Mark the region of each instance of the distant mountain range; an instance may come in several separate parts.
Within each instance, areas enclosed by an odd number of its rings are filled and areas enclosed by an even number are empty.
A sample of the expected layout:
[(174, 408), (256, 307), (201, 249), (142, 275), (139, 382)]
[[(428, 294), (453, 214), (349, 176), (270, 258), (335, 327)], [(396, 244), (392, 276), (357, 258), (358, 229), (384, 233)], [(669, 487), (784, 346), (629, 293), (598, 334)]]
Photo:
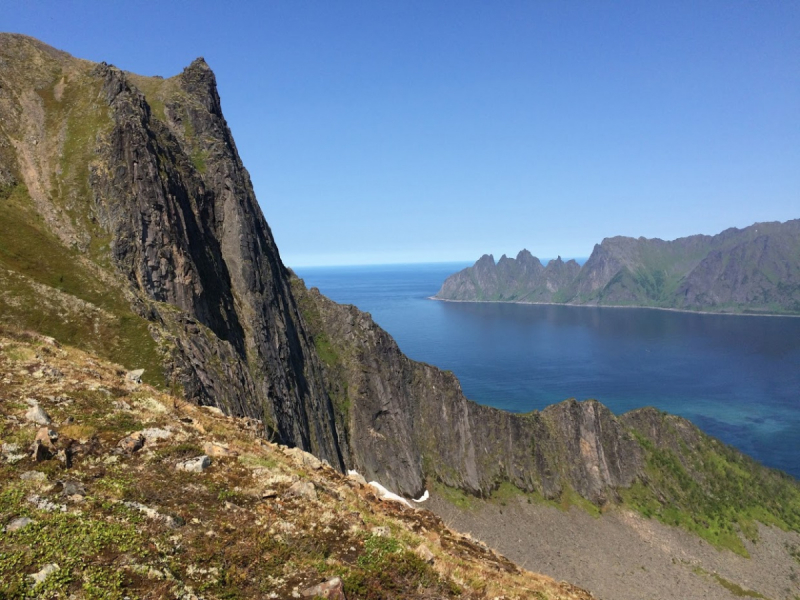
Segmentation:
[(522, 250), (515, 259), (504, 255), (496, 263), (492, 255), (484, 255), (474, 265), (448, 277), (434, 298), (443, 300), (524, 302), (529, 303), (560, 303), (577, 305), (636, 306), (712, 312), (776, 314), (800, 314), (800, 219), (784, 222), (757, 223), (743, 229), (731, 228), (713, 236), (695, 235), (670, 241), (619, 236), (605, 239), (595, 247), (589, 259), (582, 267), (572, 260), (565, 262), (560, 257), (545, 266), (527, 250)]

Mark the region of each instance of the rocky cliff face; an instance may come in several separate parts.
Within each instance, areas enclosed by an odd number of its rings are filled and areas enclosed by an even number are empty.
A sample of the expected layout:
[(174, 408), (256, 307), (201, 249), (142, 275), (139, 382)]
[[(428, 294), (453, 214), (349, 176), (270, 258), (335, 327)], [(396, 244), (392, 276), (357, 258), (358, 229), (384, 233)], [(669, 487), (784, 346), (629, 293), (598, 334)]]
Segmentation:
[(739, 531), (753, 533), (756, 520), (775, 522), (787, 530), (800, 531), (800, 485), (790, 477), (766, 468), (706, 435), (686, 420), (646, 407), (617, 417), (599, 402), (568, 400), (540, 411), (516, 415), (466, 400), (454, 375), (405, 357), (388, 334), (355, 307), (338, 305), (295, 279), (293, 289), (324, 362), (325, 377), (351, 451), (349, 462), (360, 472), (414, 498), (428, 485), (457, 488), (482, 497), (494, 497), (500, 488), (566, 504), (588, 500), (596, 506), (623, 504), (671, 525), (679, 525), (721, 547), (745, 554)]
[(478, 301), (552, 302), (585, 305), (647, 306), (679, 309), (780, 314), (800, 314), (800, 219), (783, 223), (759, 223), (743, 229), (730, 229), (714, 236), (697, 235), (670, 241), (655, 239), (620, 237), (608, 238), (596, 246), (587, 262), (580, 268), (573, 262), (552, 261), (544, 271), (552, 270), (554, 275), (547, 277), (540, 271), (520, 268), (529, 253), (522, 251), (512, 267), (505, 257), (495, 266), (491, 257), (484, 256), (473, 266), (449, 277), (435, 296), (440, 299)]
[(261, 418), (273, 436), (312, 451), (340, 468), (344, 466), (331, 404), (322, 384), (319, 361), (306, 333), (288, 285), (288, 278), (222, 113), (213, 74), (201, 58), (177, 76), (167, 80), (132, 76), (108, 65), (82, 62), (22, 36), (2, 35), (2, 66), (3, 175), (7, 192), (13, 185), (17, 195), (28, 195), (59, 241), (77, 251), (80, 260), (124, 291), (139, 318), (146, 320), (159, 345), (169, 379), (198, 403), (218, 405), (230, 413)]
[(679, 307), (695, 309), (706, 306), (725, 306), (766, 307), (777, 312), (800, 313), (800, 253), (797, 248), (800, 237), (800, 219), (782, 224), (764, 224), (753, 226), (752, 239), (736, 244), (728, 250), (724, 249), (711, 251), (682, 281), (676, 293)]
[[(476, 404), (465, 398), (454, 375), (405, 357), (390, 336), (373, 322), (370, 316), (351, 306), (336, 305), (314, 289), (306, 290), (300, 280), (294, 281), (294, 290), (315, 339), (323, 341), (327, 381), (341, 408), (351, 452), (351, 462), (358, 471), (412, 497), (422, 493), (425, 483), (432, 480), (488, 497), (501, 482), (509, 482), (520, 489), (554, 499), (571, 490), (599, 505), (619, 500), (618, 490), (629, 486), (646, 473), (646, 452), (635, 435), (652, 435), (645, 424), (632, 413), (621, 420), (596, 401), (577, 402), (571, 399), (538, 412), (515, 414)], [(699, 431), (684, 420), (678, 420), (699, 437)]]

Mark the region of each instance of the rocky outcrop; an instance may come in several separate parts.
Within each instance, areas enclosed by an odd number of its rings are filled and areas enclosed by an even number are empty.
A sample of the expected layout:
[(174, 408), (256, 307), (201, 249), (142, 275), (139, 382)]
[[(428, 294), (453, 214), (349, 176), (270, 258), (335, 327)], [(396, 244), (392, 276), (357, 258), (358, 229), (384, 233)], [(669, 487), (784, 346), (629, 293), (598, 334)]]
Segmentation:
[(325, 339), (330, 344), (326, 369), (333, 396), (344, 394), (346, 428), (353, 468), (397, 491), (415, 497), (423, 492), (426, 481), (434, 480), (480, 495), (487, 495), (505, 480), (523, 490), (538, 492), (548, 498), (558, 497), (567, 487), (600, 504), (616, 499), (616, 489), (630, 485), (644, 470), (643, 452), (631, 433), (607, 408), (595, 401), (579, 402), (570, 400), (535, 413), (513, 414), (466, 400), (454, 375), (411, 360), (401, 353), (393, 339), (366, 314), (351, 306), (336, 305), (313, 289), (307, 292), (300, 281), (295, 281), (295, 290), (315, 337)]
[[(10, 337), (0, 326), (0, 379), (4, 397), (36, 397), (53, 417), (53, 429), (46, 436), (71, 455), (71, 465), (60, 459), (59, 452), (37, 458), (22, 449), (33, 439), (34, 431), (26, 422), (21, 404), (0, 401), (3, 439), (19, 440), (19, 449), (0, 448), (0, 483), (3, 501), (0, 510), (0, 598), (9, 599), (32, 597), (83, 597), (198, 598), (236, 597), (241, 598), (401, 598), (409, 600), (519, 598), (550, 598), (554, 600), (591, 600), (592, 595), (571, 585), (524, 570), (472, 538), (452, 531), (435, 514), (376, 496), (374, 487), (339, 472), (303, 451), (268, 442), (254, 435), (251, 419), (224, 416), (126, 378), (124, 369), (65, 345), (56, 349), (24, 334)], [(141, 429), (136, 451), (122, 451), (131, 428)], [(33, 377), (33, 372), (58, 368), (64, 377)], [(213, 457), (195, 455), (204, 448), (217, 448)]]
[[(515, 260), (504, 257), (495, 265), (491, 255), (483, 256), (475, 265), (447, 278), (435, 298), (447, 300), (477, 301), (551, 302), (584, 305), (644, 306), (704, 311), (747, 312), (778, 314), (800, 314), (800, 219), (783, 223), (758, 223), (741, 230), (733, 228), (714, 236), (697, 235), (670, 241), (655, 239), (620, 237), (608, 238), (596, 246), (582, 268), (573, 262), (550, 261), (546, 269), (524, 249)], [(532, 259), (538, 267), (528, 267)]]
[[(201, 58), (171, 79), (139, 78), (108, 65), (88, 63), (51, 50), (28, 37), (3, 34), (1, 77), (5, 103), (0, 106), (3, 122), (22, 125), (3, 128), (4, 148), (14, 148), (11, 177), (41, 197), (36, 202), (39, 213), (61, 215), (50, 225), (63, 242), (73, 240), (82, 260), (124, 289), (138, 317), (146, 320), (162, 351), (168, 378), (196, 402), (216, 405), (233, 414), (260, 418), (271, 436), (313, 452), (342, 469), (344, 464), (332, 407), (322, 383), (319, 361), (310, 343), (288, 285), (288, 276), (222, 114), (213, 73)], [(31, 135), (37, 127), (45, 141)]]

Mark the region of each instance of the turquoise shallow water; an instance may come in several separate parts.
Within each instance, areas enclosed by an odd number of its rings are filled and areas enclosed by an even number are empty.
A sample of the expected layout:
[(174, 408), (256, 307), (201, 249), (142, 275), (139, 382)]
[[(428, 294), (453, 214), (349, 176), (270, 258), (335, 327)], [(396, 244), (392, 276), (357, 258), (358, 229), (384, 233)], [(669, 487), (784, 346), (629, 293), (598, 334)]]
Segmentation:
[(800, 477), (800, 318), (705, 315), (652, 310), (532, 305), (449, 303), (428, 300), (437, 291), (445, 277), (467, 264), (429, 264), (358, 267), (301, 268), (296, 270), (309, 287), (315, 286), (335, 301), (354, 304), (367, 312), (396, 339), (402, 350), (412, 358), (454, 371), (461, 381), (465, 394), (475, 401), (513, 411), (526, 412), (569, 398), (596, 398), (618, 413), (649, 405), (687, 417), (705, 431), (746, 452), (763, 463)]

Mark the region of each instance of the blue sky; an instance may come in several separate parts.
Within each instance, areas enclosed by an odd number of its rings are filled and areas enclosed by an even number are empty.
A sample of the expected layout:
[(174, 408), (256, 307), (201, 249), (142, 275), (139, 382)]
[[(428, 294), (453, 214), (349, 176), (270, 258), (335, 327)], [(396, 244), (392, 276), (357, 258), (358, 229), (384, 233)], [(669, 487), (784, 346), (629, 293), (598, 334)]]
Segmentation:
[(585, 257), (604, 237), (619, 235), (672, 238), (800, 216), (800, 2), (636, 2), (304, 1), (236, 3), (230, 9), (217, 2), (53, 2), (0, 0), (0, 30), (29, 34), (81, 58), (108, 62), (143, 75), (176, 75), (197, 56), (204, 56), (216, 73), (223, 109), (285, 263), (290, 266), (408, 262), (471, 261), (486, 253), (515, 255), (524, 246), (540, 257)]

